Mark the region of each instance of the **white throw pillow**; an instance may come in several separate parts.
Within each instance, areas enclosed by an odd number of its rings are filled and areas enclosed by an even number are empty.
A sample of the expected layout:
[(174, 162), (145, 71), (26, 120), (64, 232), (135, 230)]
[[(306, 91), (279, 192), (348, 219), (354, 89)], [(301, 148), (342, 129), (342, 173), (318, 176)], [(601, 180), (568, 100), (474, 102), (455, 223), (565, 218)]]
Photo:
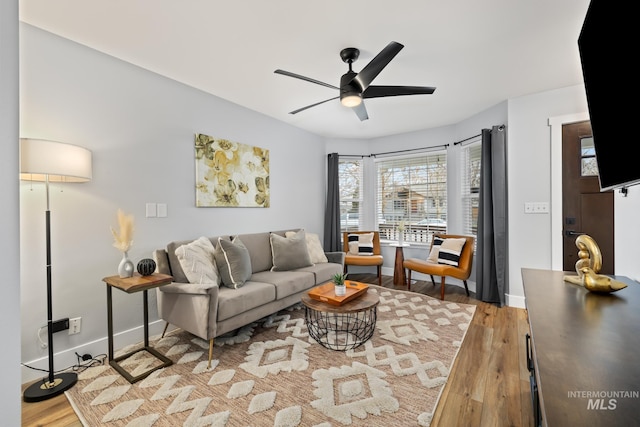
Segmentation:
[[(314, 233), (306, 233), (306, 241), (307, 247), (312, 264), (323, 263), (327, 263), (328, 259), (320, 242), (319, 235)], [(292, 237), (296, 235), (296, 231), (287, 231), (284, 235), (288, 238)]]
[(211, 283), (220, 284), (220, 279), (214, 257), (214, 249), (213, 245), (209, 239), (205, 237), (200, 238), (188, 244), (182, 245), (175, 250), (175, 253), (185, 274), (190, 283), (200, 284), (205, 283)]
[(440, 237), (434, 235), (433, 240), (433, 244), (430, 252), (428, 256), (427, 261), (435, 263), (438, 263), (438, 258), (440, 247), (443, 241), (445, 240)]
[[(354, 255), (369, 256), (373, 255), (373, 245), (374, 233), (356, 233), (348, 235), (348, 242), (349, 254)], [(357, 246), (353, 244), (353, 243), (357, 243)]]

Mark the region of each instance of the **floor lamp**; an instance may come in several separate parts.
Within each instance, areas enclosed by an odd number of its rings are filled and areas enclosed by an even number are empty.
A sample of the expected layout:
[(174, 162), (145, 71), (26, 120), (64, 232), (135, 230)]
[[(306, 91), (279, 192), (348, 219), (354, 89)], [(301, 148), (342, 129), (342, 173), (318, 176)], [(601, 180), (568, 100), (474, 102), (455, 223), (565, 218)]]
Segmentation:
[(46, 229), (46, 270), (47, 292), (47, 335), (49, 369), (48, 376), (26, 388), (23, 394), (24, 402), (33, 402), (45, 400), (60, 394), (72, 387), (77, 381), (77, 374), (73, 372), (54, 373), (53, 337), (52, 324), (53, 319), (52, 308), (50, 223), (49, 183), (53, 182), (60, 183), (78, 183), (90, 181), (92, 177), (91, 152), (85, 148), (68, 144), (38, 139), (20, 139), (20, 180), (45, 182), (46, 191), (46, 209), (45, 213)]

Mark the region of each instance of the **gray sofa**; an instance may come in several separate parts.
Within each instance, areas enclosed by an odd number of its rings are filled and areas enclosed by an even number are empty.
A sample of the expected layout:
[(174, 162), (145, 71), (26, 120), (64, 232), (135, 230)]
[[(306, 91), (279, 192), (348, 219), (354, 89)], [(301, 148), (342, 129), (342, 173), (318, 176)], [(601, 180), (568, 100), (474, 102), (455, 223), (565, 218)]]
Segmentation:
[[(157, 265), (157, 272), (173, 276), (173, 283), (157, 288), (157, 299), (159, 316), (169, 324), (176, 326), (209, 342), (209, 366), (212, 358), (214, 338), (248, 324), (299, 302), (302, 294), (317, 285), (330, 281), (333, 275), (343, 271), (344, 261), (344, 252), (326, 252), (326, 262), (317, 262), (305, 267), (275, 271), (274, 264), (275, 256), (272, 252), (272, 241), (282, 241), (285, 235), (285, 230), (274, 232), (267, 232), (219, 237), (227, 243), (238, 237), (249, 253), (251, 268), (250, 278), (236, 289), (214, 283), (189, 283), (176, 252), (181, 246), (191, 244), (193, 240), (176, 241), (169, 243), (165, 249), (155, 250), (153, 255)], [(290, 252), (286, 256), (303, 258), (308, 255), (302, 251)], [(218, 237), (209, 237), (214, 248), (220, 245)], [(277, 263), (282, 262), (281, 256)]]

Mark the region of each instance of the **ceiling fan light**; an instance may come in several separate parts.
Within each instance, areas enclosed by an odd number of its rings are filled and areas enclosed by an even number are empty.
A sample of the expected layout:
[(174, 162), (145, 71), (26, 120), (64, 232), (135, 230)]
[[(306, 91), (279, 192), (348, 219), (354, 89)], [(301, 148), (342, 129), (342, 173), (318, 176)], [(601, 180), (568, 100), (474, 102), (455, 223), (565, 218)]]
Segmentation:
[(356, 93), (351, 93), (341, 97), (341, 102), (343, 106), (348, 107), (355, 107), (361, 104), (362, 100), (360, 94)]

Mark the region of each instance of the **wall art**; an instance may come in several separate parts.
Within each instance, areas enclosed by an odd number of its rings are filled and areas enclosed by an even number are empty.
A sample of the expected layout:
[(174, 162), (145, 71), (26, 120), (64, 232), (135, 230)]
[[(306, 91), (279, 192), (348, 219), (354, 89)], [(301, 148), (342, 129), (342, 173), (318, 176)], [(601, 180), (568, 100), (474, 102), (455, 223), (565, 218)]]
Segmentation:
[(269, 188), (269, 150), (202, 134), (195, 134), (196, 186), (196, 207), (269, 207), (270, 203)]

